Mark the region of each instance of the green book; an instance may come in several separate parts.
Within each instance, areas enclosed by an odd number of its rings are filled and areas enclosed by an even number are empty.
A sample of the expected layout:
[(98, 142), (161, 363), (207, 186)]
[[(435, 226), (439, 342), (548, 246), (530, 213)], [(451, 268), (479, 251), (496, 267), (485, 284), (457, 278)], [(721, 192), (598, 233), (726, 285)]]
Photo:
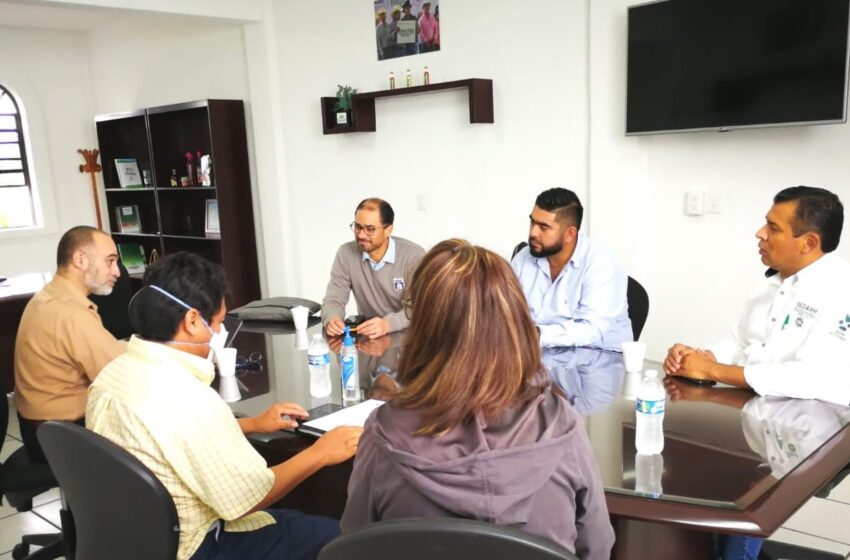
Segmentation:
[(127, 269), (128, 273), (132, 274), (143, 273), (146, 269), (146, 262), (144, 250), (140, 244), (132, 243), (119, 243), (117, 246), (120, 257), (124, 265)]
[(127, 206), (116, 206), (115, 210), (116, 218), (116, 223), (120, 233), (142, 233), (140, 214), (138, 205), (129, 205)]

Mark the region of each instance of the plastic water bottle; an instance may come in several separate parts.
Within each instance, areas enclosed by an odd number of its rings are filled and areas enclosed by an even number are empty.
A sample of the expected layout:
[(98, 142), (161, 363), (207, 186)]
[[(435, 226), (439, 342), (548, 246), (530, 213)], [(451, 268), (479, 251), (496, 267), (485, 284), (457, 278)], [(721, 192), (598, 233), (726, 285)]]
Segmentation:
[(315, 333), (308, 349), (308, 365), (310, 373), (310, 391), (312, 396), (318, 398), (326, 397), (331, 394), (332, 389), (330, 377), (330, 358), (329, 347), (320, 333)]
[(663, 455), (659, 454), (649, 455), (643, 455), (638, 452), (635, 456), (635, 467), (636, 475), (635, 490), (640, 493), (655, 497), (660, 497), (663, 492), (662, 486), (663, 464)]
[(636, 402), (636, 438), (635, 445), (638, 453), (644, 455), (652, 455), (661, 453), (664, 446), (663, 423), (666, 394), (656, 370), (647, 370), (644, 379), (638, 388)]
[(346, 325), (342, 351), (340, 355), (341, 361), (341, 365), (343, 406), (360, 401), (359, 371), (358, 364), (358, 353), (348, 327)]

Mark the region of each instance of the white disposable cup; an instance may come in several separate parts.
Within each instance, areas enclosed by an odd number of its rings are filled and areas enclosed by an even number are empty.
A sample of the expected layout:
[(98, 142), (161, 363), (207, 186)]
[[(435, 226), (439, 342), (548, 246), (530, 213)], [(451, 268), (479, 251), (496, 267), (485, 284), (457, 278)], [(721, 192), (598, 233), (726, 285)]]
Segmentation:
[(229, 403), (238, 401), (241, 399), (241, 395), (236, 376), (229, 376), (219, 378), (219, 394), (224, 401)]
[(647, 347), (646, 343), (637, 341), (622, 342), (623, 357), (626, 371), (632, 373), (643, 371), (642, 370)]
[(223, 378), (228, 377), (234, 377), (235, 375), (237, 352), (237, 348), (224, 348), (216, 351), (216, 358), (218, 366), (219, 375)]
[(290, 309), (293, 320), (294, 325), (297, 331), (307, 329), (308, 321), (309, 309), (304, 306), (297, 306)]
[(631, 373), (625, 373), (622, 391), (622, 396), (630, 400), (635, 400), (636, 398), (638, 388), (643, 378), (643, 376), (638, 372)]
[(295, 337), (295, 349), (308, 349), (310, 341), (308, 332), (305, 330), (296, 330)]

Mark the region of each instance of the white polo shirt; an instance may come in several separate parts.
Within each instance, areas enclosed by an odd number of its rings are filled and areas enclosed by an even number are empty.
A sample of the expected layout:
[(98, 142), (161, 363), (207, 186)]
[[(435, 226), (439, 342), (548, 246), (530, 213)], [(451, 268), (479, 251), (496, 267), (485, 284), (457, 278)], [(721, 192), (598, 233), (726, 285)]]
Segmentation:
[(799, 398), (817, 399), (850, 406), (850, 263), (830, 252), (797, 273), (783, 280), (777, 274), (764, 280), (748, 302), (738, 324), (733, 328), (730, 337), (709, 347), (720, 363), (743, 366), (745, 380), (758, 394)]

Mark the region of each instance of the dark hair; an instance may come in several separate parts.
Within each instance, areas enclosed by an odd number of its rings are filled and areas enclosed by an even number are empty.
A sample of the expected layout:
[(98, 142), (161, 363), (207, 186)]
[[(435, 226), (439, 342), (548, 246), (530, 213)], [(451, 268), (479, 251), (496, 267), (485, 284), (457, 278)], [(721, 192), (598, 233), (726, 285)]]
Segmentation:
[(439, 435), (479, 414), (491, 422), (508, 408), (532, 399), (543, 390), (539, 340), (521, 287), (508, 262), (493, 252), (460, 239), (450, 239), (437, 244), (425, 255), (414, 273), (405, 298), (405, 309), (411, 313), (411, 323), (406, 332), (404, 347), (398, 370), (398, 378), (401, 388), (394, 401), (400, 407), (420, 411), (422, 420), (416, 435)]
[(557, 214), (556, 218), (560, 223), (565, 221), (570, 225), (574, 225), (576, 229), (580, 229), (583, 215), (583, 208), (576, 194), (572, 191), (562, 188), (553, 188), (542, 192), (535, 201), (535, 205), (543, 210)]
[(94, 244), (94, 234), (103, 232), (91, 226), (82, 225), (73, 227), (62, 236), (57, 247), (57, 266), (60, 267), (69, 264), (75, 252)]
[(383, 226), (393, 225), (394, 221), (394, 211), (390, 204), (384, 200), (379, 198), (367, 198), (360, 202), (355, 212), (362, 209), (371, 210), (379, 210), (381, 221)]
[(202, 316), (209, 324), (215, 314), (220, 311), (223, 299), (229, 295), (229, 288), (225, 272), (221, 266), (195, 254), (181, 251), (162, 258), (149, 267), (144, 276), (144, 286), (132, 299), (129, 308), (130, 321), (133, 331), (145, 339), (153, 341), (164, 341), (171, 340), (188, 310), (175, 301), (149, 286), (154, 285), (168, 292), (199, 311)]
[(843, 227), (843, 205), (835, 194), (825, 189), (805, 186), (797, 186), (787, 188), (779, 192), (774, 198), (773, 203), (797, 202), (792, 230), (795, 237), (814, 231), (820, 236), (821, 244), (821, 249), (825, 254), (834, 251), (839, 243)]

